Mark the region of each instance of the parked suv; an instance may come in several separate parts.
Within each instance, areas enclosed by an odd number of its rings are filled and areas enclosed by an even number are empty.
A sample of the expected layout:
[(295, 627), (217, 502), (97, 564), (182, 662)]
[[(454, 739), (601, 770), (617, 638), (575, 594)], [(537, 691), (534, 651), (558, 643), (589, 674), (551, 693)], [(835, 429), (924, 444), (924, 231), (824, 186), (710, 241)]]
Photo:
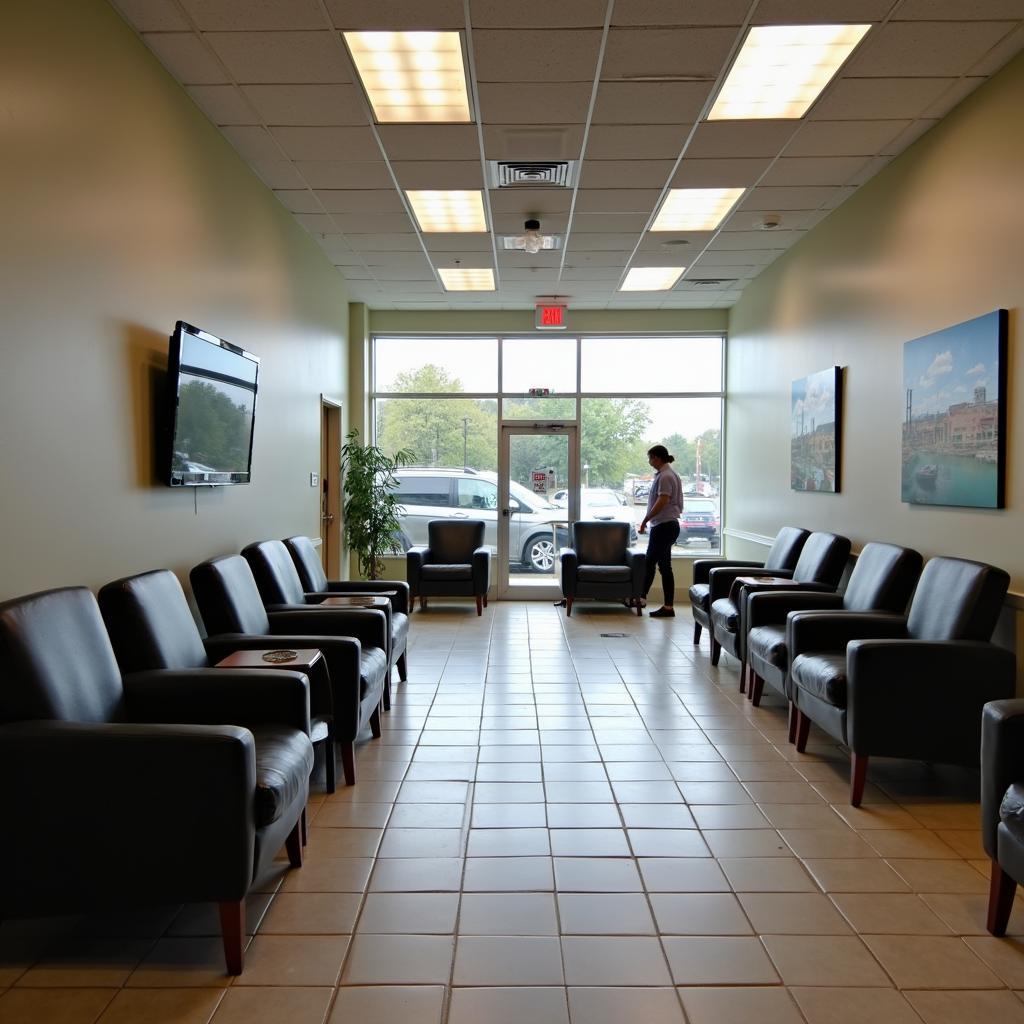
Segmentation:
[(683, 513), (679, 520), (680, 528), (679, 543), (684, 543), (693, 538), (707, 538), (712, 548), (719, 544), (720, 526), (720, 519), (716, 500), (705, 497), (691, 496), (687, 494), (684, 498), (684, 506)]
[[(398, 516), (404, 531), (403, 543), (407, 546), (426, 545), (428, 541), (427, 523), (436, 519), (479, 519), (485, 521), (485, 541), (494, 553), (497, 543), (498, 499), (497, 475), (492, 472), (458, 468), (435, 468), (423, 469), (403, 468), (396, 471), (397, 485), (395, 492), (404, 513)], [(550, 573), (555, 570), (556, 548), (567, 545), (567, 528), (564, 524), (566, 512), (514, 482), (510, 482), (510, 506), (512, 513), (509, 526), (510, 561), (517, 561), (534, 572)]]

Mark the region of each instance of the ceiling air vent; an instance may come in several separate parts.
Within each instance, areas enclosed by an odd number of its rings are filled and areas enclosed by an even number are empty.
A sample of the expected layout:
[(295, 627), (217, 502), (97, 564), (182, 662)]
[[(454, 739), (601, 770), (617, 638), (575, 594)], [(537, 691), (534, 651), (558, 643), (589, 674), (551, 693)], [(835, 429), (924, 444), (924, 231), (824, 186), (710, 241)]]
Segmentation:
[(683, 283), (694, 287), (717, 288), (723, 288), (735, 284), (736, 279), (687, 279)]
[(492, 187), (499, 188), (536, 187), (551, 188), (572, 188), (576, 161), (489, 161)]

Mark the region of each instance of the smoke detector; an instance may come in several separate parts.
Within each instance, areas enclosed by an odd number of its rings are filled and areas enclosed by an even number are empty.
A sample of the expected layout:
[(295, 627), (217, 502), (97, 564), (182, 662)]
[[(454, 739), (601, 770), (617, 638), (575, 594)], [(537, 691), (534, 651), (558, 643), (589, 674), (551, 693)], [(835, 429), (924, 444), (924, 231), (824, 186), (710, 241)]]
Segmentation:
[(773, 230), (779, 227), (782, 222), (782, 218), (780, 214), (776, 213), (764, 213), (756, 225), (759, 230)]
[(561, 238), (555, 235), (543, 235), (540, 230), (540, 221), (532, 218), (525, 221), (523, 234), (502, 237), (505, 250), (518, 250), (533, 254), (537, 253), (543, 250), (556, 250), (560, 248)]

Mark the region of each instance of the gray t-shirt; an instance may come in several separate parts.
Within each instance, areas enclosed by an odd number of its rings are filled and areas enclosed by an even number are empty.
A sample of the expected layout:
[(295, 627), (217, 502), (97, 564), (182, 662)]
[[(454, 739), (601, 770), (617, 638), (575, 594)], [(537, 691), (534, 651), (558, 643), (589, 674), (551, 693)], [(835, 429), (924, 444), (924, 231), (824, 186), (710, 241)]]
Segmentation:
[(650, 488), (647, 511), (648, 517), (658, 497), (662, 495), (668, 495), (668, 502), (656, 515), (648, 520), (649, 525), (657, 525), (678, 519), (681, 515), (683, 510), (682, 485), (679, 476), (669, 465), (665, 465), (657, 474)]

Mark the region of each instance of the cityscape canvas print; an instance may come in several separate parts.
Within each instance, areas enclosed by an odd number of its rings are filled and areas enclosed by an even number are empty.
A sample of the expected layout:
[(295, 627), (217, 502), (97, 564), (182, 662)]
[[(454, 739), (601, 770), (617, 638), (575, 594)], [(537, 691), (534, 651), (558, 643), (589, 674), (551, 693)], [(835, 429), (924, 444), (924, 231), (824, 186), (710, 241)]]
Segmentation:
[(838, 492), (840, 487), (841, 389), (841, 367), (835, 366), (792, 382), (791, 396), (791, 489), (801, 491)]
[(906, 408), (902, 428), (902, 501), (915, 504), (1000, 508), (1005, 504), (1005, 449), (1007, 310), (999, 310), (904, 344), (903, 377)]

